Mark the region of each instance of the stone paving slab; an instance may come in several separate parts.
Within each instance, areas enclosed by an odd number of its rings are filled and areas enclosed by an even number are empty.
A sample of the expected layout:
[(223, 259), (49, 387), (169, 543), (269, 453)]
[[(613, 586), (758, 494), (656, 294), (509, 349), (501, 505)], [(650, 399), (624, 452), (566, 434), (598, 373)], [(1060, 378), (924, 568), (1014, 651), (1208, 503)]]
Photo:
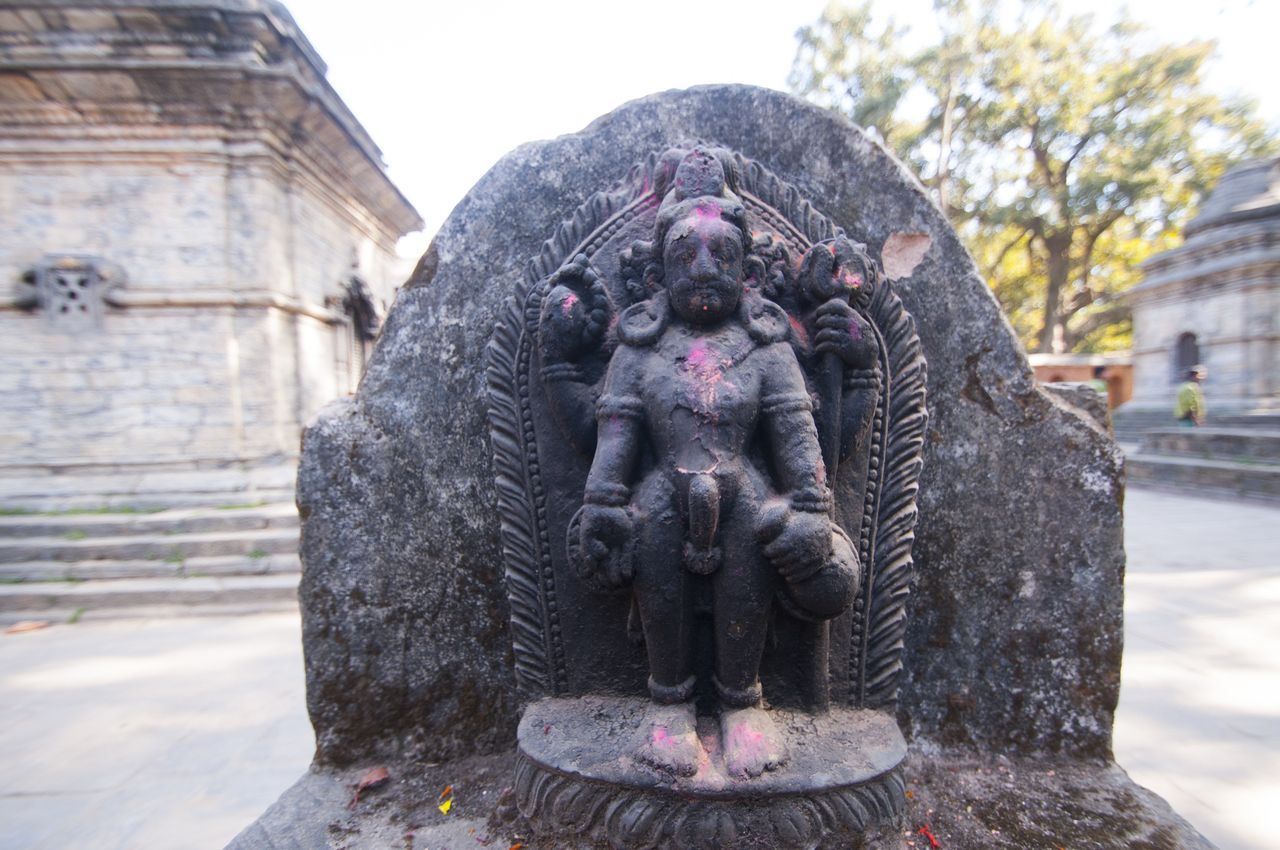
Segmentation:
[(1129, 560), (1126, 581), (1126, 640), (1120, 701), (1115, 724), (1115, 758), (1134, 780), (1158, 793), (1222, 850), (1270, 850), (1276, 846), (1274, 812), (1280, 796), (1280, 566), (1280, 508), (1154, 492), (1130, 486), (1126, 496), (1126, 544)]
[(304, 706), (299, 619), (296, 611), (250, 616), (155, 618), (78, 623), (0, 638), (0, 764), (0, 850), (184, 850), (222, 847), (306, 769), (315, 744)]

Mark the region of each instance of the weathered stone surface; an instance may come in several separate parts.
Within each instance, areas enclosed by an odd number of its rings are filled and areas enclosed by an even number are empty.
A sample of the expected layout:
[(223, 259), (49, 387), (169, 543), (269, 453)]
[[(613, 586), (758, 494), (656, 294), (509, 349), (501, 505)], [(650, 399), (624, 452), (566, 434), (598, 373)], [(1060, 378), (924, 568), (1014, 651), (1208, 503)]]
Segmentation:
[[(297, 497), (303, 522), (301, 554), (304, 566), (299, 596), (305, 611), (303, 624), (310, 714), (317, 733), (318, 757), (323, 761), (347, 762), (374, 753), (403, 748), (431, 761), (503, 745), (514, 739), (516, 709), (497, 534), (490, 479), (475, 472), (484, 459), (483, 426), (456, 428), (450, 423), (449, 408), (465, 423), (466, 413), (432, 381), (420, 381), (395, 393), (366, 392), (370, 400), (336, 401), (304, 436)], [(397, 342), (425, 359), (405, 365), (418, 375), (444, 375), (444, 371), (426, 359), (436, 346), (395, 332), (406, 325), (393, 324), (382, 348), (385, 365)], [(414, 305), (426, 289), (400, 299), (399, 319), (417, 318)], [(379, 375), (375, 371), (364, 386), (376, 385)]]
[(932, 243), (918, 267), (895, 285), (919, 327), (928, 363), (930, 423), (915, 551), (918, 577), (911, 606), (900, 717), (908, 736), (1005, 752), (1107, 756), (1118, 684), (1121, 643), (1121, 455), (1102, 427), (1084, 411), (1036, 387), (1019, 345), (952, 230), (913, 178), (861, 132), (829, 113), (777, 92), (728, 85), (662, 94), (626, 105), (577, 134), (523, 146), (499, 162), (455, 209), (396, 301), (357, 399), (330, 407), (306, 436), (298, 497), (304, 513), (304, 609), (310, 702), (324, 760), (347, 761), (374, 750), (401, 746), (432, 760), (510, 743), (517, 707), (510, 674), (493, 480), (485, 424), (483, 353), (499, 308), (550, 230), (598, 189), (622, 178), (633, 163), (680, 140), (701, 139), (758, 160), (875, 252), (894, 234), (929, 234)]

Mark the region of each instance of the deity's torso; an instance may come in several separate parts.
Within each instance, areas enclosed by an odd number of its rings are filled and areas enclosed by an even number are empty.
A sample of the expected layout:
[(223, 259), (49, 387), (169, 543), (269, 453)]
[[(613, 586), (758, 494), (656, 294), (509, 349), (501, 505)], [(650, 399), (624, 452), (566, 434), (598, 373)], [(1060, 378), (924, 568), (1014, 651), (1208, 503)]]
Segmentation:
[[(710, 472), (718, 478), (735, 478), (743, 474), (759, 475), (765, 471), (753, 469), (750, 449), (760, 424), (761, 402), (768, 383), (787, 371), (773, 361), (795, 356), (786, 342), (760, 343), (738, 321), (732, 319), (710, 329), (673, 321), (652, 344), (641, 347), (624, 347), (627, 353), (621, 358), (638, 378), (630, 389), (643, 405), (645, 430), (660, 471), (675, 476)], [(804, 395), (803, 380), (791, 391)]]

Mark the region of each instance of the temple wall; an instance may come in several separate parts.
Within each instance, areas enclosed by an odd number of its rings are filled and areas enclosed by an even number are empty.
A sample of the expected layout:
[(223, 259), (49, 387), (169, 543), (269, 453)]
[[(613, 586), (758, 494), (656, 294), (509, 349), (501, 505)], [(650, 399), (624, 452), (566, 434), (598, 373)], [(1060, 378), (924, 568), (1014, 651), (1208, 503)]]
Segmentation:
[[(0, 234), (0, 289), (9, 289), (0, 316), (0, 473), (28, 474), (37, 469), (119, 468), (139, 463), (189, 466), (288, 460), (296, 456), (300, 426), (330, 399), (354, 389), (360, 363), (349, 320), (337, 304), (353, 271), (368, 283), (375, 300), (389, 304), (407, 268), (395, 255), (395, 236), (358, 204), (318, 182), (302, 166), (285, 164), (264, 146), (232, 146), (205, 140), (193, 144), (153, 137), (141, 151), (128, 138), (102, 143), (95, 153), (76, 140), (0, 144), (0, 197), (9, 213)], [(49, 255), (93, 255), (120, 267), (127, 279), (119, 293), (125, 305), (104, 307), (99, 320), (16, 307), (22, 276)]]

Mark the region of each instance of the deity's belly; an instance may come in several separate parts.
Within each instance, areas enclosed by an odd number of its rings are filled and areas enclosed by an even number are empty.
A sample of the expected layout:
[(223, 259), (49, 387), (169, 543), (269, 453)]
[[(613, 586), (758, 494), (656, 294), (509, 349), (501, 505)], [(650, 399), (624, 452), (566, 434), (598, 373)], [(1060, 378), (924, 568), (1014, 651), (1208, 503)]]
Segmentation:
[(675, 368), (665, 365), (663, 378), (648, 383), (643, 393), (650, 435), (659, 470), (675, 483), (677, 492), (685, 492), (692, 477), (710, 475), (716, 479), (722, 498), (731, 498), (749, 476), (760, 477), (748, 456), (748, 448), (757, 426), (761, 375), (745, 361), (754, 344), (744, 335), (725, 341), (705, 338), (677, 339), (661, 353), (660, 364), (652, 364), (654, 371), (674, 360)]
[(726, 503), (732, 502), (747, 483), (761, 478), (746, 451), (753, 417), (747, 416), (747, 423), (734, 418), (712, 420), (682, 407), (675, 407), (654, 432), (658, 468), (654, 471), (670, 480), (677, 493), (684, 496), (694, 478), (709, 476), (715, 480), (720, 500)]

